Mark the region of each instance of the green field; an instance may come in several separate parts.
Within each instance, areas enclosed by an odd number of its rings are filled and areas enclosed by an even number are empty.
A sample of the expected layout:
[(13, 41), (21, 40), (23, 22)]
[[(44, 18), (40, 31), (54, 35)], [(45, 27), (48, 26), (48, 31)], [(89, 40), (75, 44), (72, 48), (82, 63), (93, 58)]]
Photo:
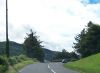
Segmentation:
[(93, 55), (86, 58), (84, 58), (78, 61), (66, 63), (64, 66), (68, 68), (69, 68), (79, 71), (81, 73), (100, 73), (100, 52), (99, 54)]

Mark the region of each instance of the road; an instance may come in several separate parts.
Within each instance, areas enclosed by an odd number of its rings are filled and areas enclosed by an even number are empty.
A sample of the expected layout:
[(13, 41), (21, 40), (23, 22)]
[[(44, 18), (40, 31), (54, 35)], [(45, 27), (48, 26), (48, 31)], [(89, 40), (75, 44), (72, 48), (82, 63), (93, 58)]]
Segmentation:
[(20, 73), (78, 73), (80, 72), (73, 71), (69, 69), (64, 68), (62, 63), (38, 63), (36, 64), (32, 64), (27, 66), (20, 70)]

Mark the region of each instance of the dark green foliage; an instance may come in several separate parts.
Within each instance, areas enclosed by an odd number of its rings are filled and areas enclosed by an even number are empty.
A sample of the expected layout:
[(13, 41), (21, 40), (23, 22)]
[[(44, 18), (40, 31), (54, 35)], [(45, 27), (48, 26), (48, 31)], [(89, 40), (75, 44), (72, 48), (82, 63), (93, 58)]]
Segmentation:
[(37, 60), (42, 61), (44, 61), (44, 54), (43, 49), (39, 48), (36, 48), (36, 50), (34, 50), (34, 58), (37, 58)]
[[(23, 45), (12, 41), (9, 42), (10, 52), (10, 56), (14, 56), (19, 55), (24, 53), (24, 51), (23, 47), (24, 49)], [(7, 42), (0, 42), (0, 55), (1, 55), (5, 54), (5, 50), (6, 46), (5, 47), (6, 43)]]
[(36, 37), (36, 32), (33, 32), (32, 29), (30, 34), (26, 34), (29, 36), (26, 38), (25, 39), (24, 44), (26, 48), (30, 48), (35, 47), (33, 48), (37, 47), (41, 47), (40, 43), (42, 42), (39, 40), (38, 39), (37, 35)]
[(64, 49), (62, 51), (62, 56), (63, 60), (65, 58), (70, 58), (70, 53), (68, 52)]
[(64, 48), (62, 51), (63, 52), (60, 52), (56, 53), (56, 54), (53, 58), (54, 62), (56, 60), (60, 60), (65, 59), (69, 61), (76, 60), (80, 59), (79, 58), (79, 56), (74, 52), (69, 52), (71, 53), (67, 52)]
[(6, 73), (6, 72), (8, 69), (8, 65), (7, 60), (4, 56), (0, 56), (0, 73)]
[(56, 53), (56, 54), (53, 58), (53, 60), (58, 60), (65, 59), (69, 59), (70, 57), (70, 53), (68, 52), (64, 49), (63, 48), (62, 52), (60, 52)]
[(53, 56), (53, 60), (57, 60), (62, 59), (62, 54), (63, 53), (59, 52), (57, 53)]
[(95, 54), (100, 52), (100, 26), (96, 24), (94, 24), (90, 21), (87, 26), (87, 28), (83, 29), (80, 34), (79, 34), (75, 37), (76, 43), (74, 43), (74, 47), (78, 53), (79, 52), (82, 56), (82, 57), (86, 57), (90, 55)]
[(0, 56), (0, 65), (3, 65), (7, 64), (7, 60), (4, 56)]
[(40, 61), (43, 61), (44, 59), (44, 54), (41, 44), (40, 46), (41, 41), (37, 39), (39, 38), (36, 36), (36, 32), (33, 32), (32, 29), (30, 34), (26, 34), (29, 36), (25, 39), (24, 44), (24, 45), (26, 49), (26, 55), (31, 58), (36, 58)]
[(18, 63), (18, 61), (16, 60), (18, 60), (16, 56), (14, 56), (10, 58), (9, 61), (10, 65), (13, 65)]
[(17, 59), (24, 60), (24, 61), (28, 59), (28, 57), (24, 55), (21, 55), (17, 56)]
[(20, 55), (18, 56), (14, 56), (9, 58), (9, 61), (10, 65), (14, 65), (23, 61), (25, 61), (29, 59), (29, 58), (24, 55)]
[(76, 60), (80, 59), (79, 55), (78, 55), (74, 52), (70, 52), (70, 60)]
[(52, 59), (57, 52), (56, 51), (52, 51), (48, 49), (43, 48), (44, 54), (45, 56), (45, 60), (50, 61), (52, 61)]

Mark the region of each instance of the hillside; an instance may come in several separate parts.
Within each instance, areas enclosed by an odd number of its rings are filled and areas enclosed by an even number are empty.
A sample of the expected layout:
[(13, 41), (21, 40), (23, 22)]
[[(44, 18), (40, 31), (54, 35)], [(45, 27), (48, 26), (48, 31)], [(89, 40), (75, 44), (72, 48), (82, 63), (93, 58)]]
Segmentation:
[[(25, 50), (24, 51), (24, 46), (21, 44), (11, 41), (10, 42), (10, 54), (11, 56), (14, 55), (12, 56), (17, 55), (23, 54)], [(43, 48), (43, 50), (45, 54), (45, 59), (51, 61), (51, 60), (53, 56), (56, 52), (54, 51), (48, 50), (50, 49)], [(4, 52), (5, 46), (5, 42), (0, 42), (0, 54), (3, 54)]]
[(54, 56), (57, 52), (55, 51), (50, 50), (45, 48), (43, 48), (43, 50), (45, 54), (45, 59), (49, 61), (51, 61)]
[[(24, 53), (24, 50), (23, 45), (12, 41), (11, 40), (9, 44), (10, 48), (10, 56), (14, 55), (12, 56), (16, 55), (19, 55)], [(4, 42), (0, 42), (0, 54), (2, 54), (6, 51), (4, 51), (6, 47), (5, 46), (6, 43)]]
[(100, 73), (100, 53), (98, 53), (98, 54), (90, 56), (86, 58), (82, 59), (78, 61), (72, 62), (65, 64), (65, 67), (67, 67), (77, 70), (82, 71), (82, 73), (84, 72), (85, 73)]

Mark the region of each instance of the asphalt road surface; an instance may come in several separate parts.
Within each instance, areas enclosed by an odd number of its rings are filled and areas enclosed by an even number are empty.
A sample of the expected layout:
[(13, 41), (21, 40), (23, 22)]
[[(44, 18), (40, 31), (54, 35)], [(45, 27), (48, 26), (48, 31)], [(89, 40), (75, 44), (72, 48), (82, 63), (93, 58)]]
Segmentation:
[(64, 68), (62, 63), (39, 63), (37, 64), (32, 64), (27, 66), (20, 70), (20, 73), (80, 73), (69, 69)]

